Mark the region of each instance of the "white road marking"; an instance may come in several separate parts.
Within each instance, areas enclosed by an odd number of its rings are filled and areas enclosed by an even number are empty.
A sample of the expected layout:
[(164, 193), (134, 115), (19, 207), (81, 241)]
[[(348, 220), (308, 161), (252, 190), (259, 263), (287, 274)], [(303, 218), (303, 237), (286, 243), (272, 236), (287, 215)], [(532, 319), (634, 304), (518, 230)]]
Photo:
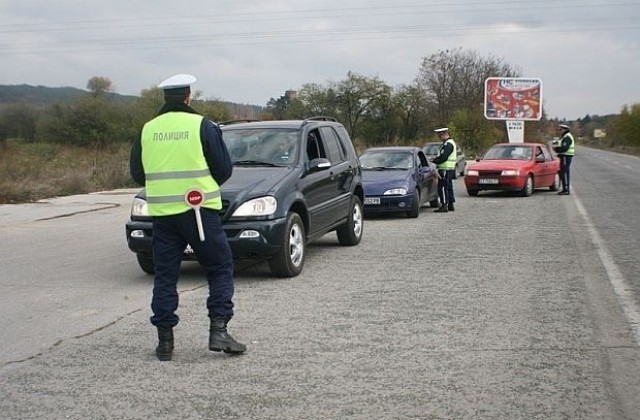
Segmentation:
[(586, 210), (573, 190), (571, 193), (579, 212), (585, 221), (588, 231), (590, 234), (593, 242), (596, 246), (599, 257), (602, 262), (610, 282), (631, 328), (636, 342), (640, 346), (640, 312), (633, 296), (633, 291), (618, 268), (605, 243), (600, 236), (591, 221)]

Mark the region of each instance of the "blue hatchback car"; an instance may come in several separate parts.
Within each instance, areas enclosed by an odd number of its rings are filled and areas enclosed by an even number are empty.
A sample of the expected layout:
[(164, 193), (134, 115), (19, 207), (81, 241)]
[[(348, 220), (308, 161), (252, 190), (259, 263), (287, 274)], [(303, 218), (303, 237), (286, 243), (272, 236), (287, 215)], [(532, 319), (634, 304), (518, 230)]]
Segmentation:
[(365, 198), (364, 199), (364, 214), (402, 212), (412, 218), (418, 218), (421, 207), (428, 202), (431, 207), (438, 207), (438, 195), (437, 191), (438, 175), (435, 166), (429, 162), (421, 148), (409, 146), (393, 146), (391, 147), (377, 147), (366, 149), (359, 157), (362, 169), (362, 179)]

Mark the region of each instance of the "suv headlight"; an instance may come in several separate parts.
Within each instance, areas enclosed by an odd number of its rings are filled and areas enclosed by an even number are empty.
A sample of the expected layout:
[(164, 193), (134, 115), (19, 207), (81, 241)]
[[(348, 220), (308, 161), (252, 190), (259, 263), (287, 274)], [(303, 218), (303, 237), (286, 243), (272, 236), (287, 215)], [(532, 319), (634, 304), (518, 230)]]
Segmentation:
[(136, 196), (133, 200), (131, 208), (131, 216), (149, 216), (147, 204), (146, 200), (143, 199)]
[(232, 217), (264, 216), (269, 216), (275, 213), (277, 206), (277, 200), (272, 196), (265, 196), (250, 200), (244, 203), (233, 213)]

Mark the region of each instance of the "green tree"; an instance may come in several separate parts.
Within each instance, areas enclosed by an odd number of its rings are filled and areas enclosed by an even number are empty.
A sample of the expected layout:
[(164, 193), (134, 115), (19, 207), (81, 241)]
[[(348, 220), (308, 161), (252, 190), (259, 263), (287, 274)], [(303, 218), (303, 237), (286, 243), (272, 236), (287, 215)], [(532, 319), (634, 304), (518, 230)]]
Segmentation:
[(425, 93), (416, 83), (409, 85), (402, 85), (394, 92), (394, 98), (401, 124), (398, 134), (402, 140), (411, 142), (424, 143), (431, 133), (426, 129), (429, 125), (429, 115), (427, 111), (427, 102)]
[(316, 83), (311, 83), (303, 85), (298, 95), (298, 98), (301, 102), (304, 111), (305, 117), (316, 116), (322, 115), (323, 116), (337, 117), (336, 113), (337, 99), (335, 90), (330, 87), (325, 87)]
[(101, 77), (95, 76), (90, 79), (87, 83), (87, 89), (91, 92), (93, 97), (104, 97), (107, 93), (111, 93), (113, 89), (112, 83), (110, 79), (106, 77)]
[(640, 104), (634, 104), (630, 106), (625, 105), (618, 117), (614, 119), (612, 126), (612, 136), (621, 144), (633, 146), (640, 146)]
[(505, 134), (504, 122), (491, 121), (484, 118), (484, 111), (479, 106), (474, 109), (470, 109), (462, 108), (455, 111), (448, 125), (452, 135), (458, 147), (464, 150), (467, 156), (480, 154), (494, 144), (504, 141)]
[(196, 100), (192, 102), (192, 107), (198, 112), (205, 117), (209, 118), (213, 121), (218, 122), (226, 121), (231, 119), (231, 114), (229, 110), (223, 103), (218, 100)]
[(10, 104), (0, 112), (0, 141), (14, 137), (30, 142), (34, 142), (36, 138), (38, 118), (38, 111), (32, 106), (25, 103)]
[(358, 139), (360, 125), (367, 114), (372, 111), (376, 104), (387, 99), (390, 94), (391, 88), (377, 77), (370, 78), (353, 73), (349, 71), (345, 79), (335, 84), (337, 112), (339, 118), (344, 124), (350, 136), (354, 139)]

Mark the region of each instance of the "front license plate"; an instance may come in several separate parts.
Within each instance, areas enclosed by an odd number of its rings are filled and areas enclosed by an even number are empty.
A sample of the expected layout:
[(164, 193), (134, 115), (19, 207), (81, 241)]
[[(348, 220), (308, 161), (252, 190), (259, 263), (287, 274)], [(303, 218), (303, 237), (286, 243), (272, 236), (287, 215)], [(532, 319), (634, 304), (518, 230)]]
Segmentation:
[(378, 197), (365, 197), (364, 202), (365, 205), (379, 205), (380, 203), (380, 198)]
[(478, 180), (480, 184), (498, 184), (499, 182), (499, 180), (498, 179), (488, 178), (482, 178)]

